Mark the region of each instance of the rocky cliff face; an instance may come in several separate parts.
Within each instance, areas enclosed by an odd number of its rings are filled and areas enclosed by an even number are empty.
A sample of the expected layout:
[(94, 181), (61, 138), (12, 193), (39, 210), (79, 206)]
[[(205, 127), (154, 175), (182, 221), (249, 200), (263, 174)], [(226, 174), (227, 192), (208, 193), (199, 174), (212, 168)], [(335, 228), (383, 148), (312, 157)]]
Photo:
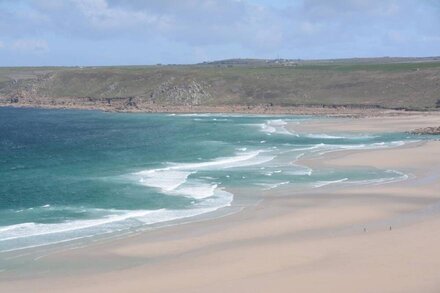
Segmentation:
[(39, 75), (34, 78), (19, 80), (11, 80), (0, 85), (0, 104), (71, 107), (82, 108), (101, 108), (112, 110), (126, 111), (141, 109), (148, 111), (156, 111), (165, 106), (195, 106), (208, 104), (213, 99), (209, 84), (186, 76), (179, 76), (167, 75), (161, 72), (136, 75), (130, 74), (120, 74), (116, 72), (100, 72), (96, 73), (82, 72), (71, 72), (67, 71)]
[(185, 84), (175, 84), (174, 80), (172, 79), (161, 84), (151, 92), (150, 98), (153, 103), (161, 103), (175, 105), (200, 105), (212, 99), (212, 95), (208, 92), (208, 86), (193, 80)]

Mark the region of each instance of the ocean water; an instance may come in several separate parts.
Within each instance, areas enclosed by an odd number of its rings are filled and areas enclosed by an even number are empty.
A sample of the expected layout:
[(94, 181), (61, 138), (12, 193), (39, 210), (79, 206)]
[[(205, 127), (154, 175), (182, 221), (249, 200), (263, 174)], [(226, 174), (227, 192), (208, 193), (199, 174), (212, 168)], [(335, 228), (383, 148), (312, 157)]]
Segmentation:
[(305, 188), (322, 188), (331, 184), (378, 184), (407, 179), (407, 175), (397, 170), (357, 169), (346, 170), (338, 169), (313, 170), (298, 163), (298, 159), (341, 150), (397, 147), (420, 138), (401, 133), (389, 134), (331, 134), (325, 133), (302, 135), (288, 131), (285, 126), (288, 122), (300, 124), (315, 117), (293, 116), (266, 116), (203, 114), (131, 114), (88, 111), (0, 108), (0, 252), (17, 250), (144, 227), (181, 219), (186, 219), (230, 207), (234, 202), (234, 195), (229, 191), (235, 187), (252, 187), (262, 191), (288, 185)]

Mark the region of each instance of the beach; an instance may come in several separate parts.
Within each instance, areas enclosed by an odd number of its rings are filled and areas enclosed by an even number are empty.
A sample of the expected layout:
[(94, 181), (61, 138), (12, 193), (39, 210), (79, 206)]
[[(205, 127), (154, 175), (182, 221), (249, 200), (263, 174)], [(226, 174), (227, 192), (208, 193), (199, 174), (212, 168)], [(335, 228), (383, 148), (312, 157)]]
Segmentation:
[(0, 293), (249, 293), (352, 293), (440, 293), (440, 0), (421, 1), (311, 0), (286, 1), (250, 0), (125, 1), (119, 0), (32, 0), (0, 1), (0, 211)]
[[(309, 166), (326, 166), (334, 168), (363, 167), (397, 170), (409, 175), (407, 179), (384, 184), (327, 185), (323, 187), (299, 191), (283, 186), (262, 192), (260, 202), (245, 206), (240, 212), (157, 229), (108, 241), (99, 241), (86, 246), (62, 250), (35, 258), (24, 258), (28, 268), (26, 274), (16, 275), (5, 272), (0, 274), (0, 291), (5, 292), (248, 292), (439, 292), (440, 242), (440, 141), (413, 142), (396, 148), (339, 151), (326, 154), (317, 158), (305, 158), (299, 163)], [(440, 125), (440, 116), (436, 114), (407, 115), (321, 120), (289, 125), (288, 129), (308, 133), (369, 132), (402, 132), (424, 127)]]

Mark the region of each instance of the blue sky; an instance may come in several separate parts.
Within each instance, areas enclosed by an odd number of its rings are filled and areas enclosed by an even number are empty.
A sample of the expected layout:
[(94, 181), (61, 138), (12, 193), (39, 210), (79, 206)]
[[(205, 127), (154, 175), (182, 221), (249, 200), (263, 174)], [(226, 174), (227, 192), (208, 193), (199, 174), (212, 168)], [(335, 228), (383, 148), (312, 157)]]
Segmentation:
[(231, 58), (297, 58), (306, 59), (391, 56), (440, 56), (440, 0), (234, 0), (34, 0), (0, 0), (0, 66), (79, 65), (100, 65), (192, 63)]

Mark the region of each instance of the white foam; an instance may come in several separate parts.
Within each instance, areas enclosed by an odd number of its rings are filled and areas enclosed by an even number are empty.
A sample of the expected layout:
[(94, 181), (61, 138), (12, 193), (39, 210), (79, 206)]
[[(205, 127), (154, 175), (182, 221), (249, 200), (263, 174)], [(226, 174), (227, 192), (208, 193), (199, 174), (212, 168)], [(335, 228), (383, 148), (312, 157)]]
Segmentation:
[(207, 117), (218, 116), (218, 114), (208, 113), (191, 113), (187, 114), (177, 114), (177, 116), (186, 117)]
[(304, 151), (308, 150), (312, 153), (317, 153), (321, 155), (328, 153), (337, 151), (350, 150), (363, 150), (376, 149), (389, 148), (398, 147), (404, 145), (409, 142), (399, 141), (392, 141), (390, 142), (384, 142), (365, 144), (356, 144), (344, 145), (330, 144), (320, 143), (309, 147), (294, 149), (294, 151)]
[(122, 214), (111, 215), (98, 219), (82, 220), (68, 221), (70, 222), (52, 224), (30, 223), (26, 223), (8, 226), (4, 228), (6, 230), (0, 230), (0, 241), (8, 240), (25, 237), (29, 237), (49, 234), (66, 232), (83, 229), (106, 224), (140, 216), (144, 216), (151, 211), (120, 211)]
[(299, 159), (305, 155), (305, 153), (301, 153), (299, 154), (295, 157), (295, 161), (299, 160)]
[(314, 184), (313, 185), (314, 188), (317, 188), (325, 186), (332, 184), (340, 183), (344, 182), (348, 180), (348, 178), (343, 178), (343, 179), (331, 181), (321, 181), (317, 182)]
[(265, 187), (264, 190), (271, 190), (276, 188), (282, 185), (288, 184), (291, 182), (287, 181), (283, 181), (285, 182), (272, 183), (274, 184), (266, 183), (261, 183), (256, 185), (259, 185)]
[(220, 117), (225, 118), (232, 117), (230, 118), (239, 117), (247, 117), (250, 115), (242, 114), (237, 114), (215, 113), (189, 113), (185, 114), (177, 114), (177, 116), (184, 117)]
[(198, 170), (208, 170), (214, 168), (220, 168), (224, 169), (249, 166), (261, 164), (269, 161), (273, 159), (273, 156), (260, 156), (260, 154), (264, 152), (261, 150), (256, 151), (246, 152), (237, 154), (236, 156), (230, 157), (221, 158), (211, 161), (200, 163), (193, 163), (179, 164), (170, 168), (176, 169), (175, 168), (183, 170), (193, 169)]
[(267, 176), (272, 176), (274, 174), (280, 173), (284, 171), (281, 170), (273, 170), (275, 171), (270, 171), (266, 173), (263, 173)]
[(392, 141), (390, 142), (384, 142), (368, 144), (364, 145), (362, 144), (358, 147), (353, 145), (345, 147), (347, 149), (372, 149), (391, 148), (403, 146), (407, 143), (403, 141)]
[[(293, 151), (306, 151), (313, 150), (325, 147), (326, 145), (327, 147), (327, 145), (323, 143), (319, 143), (309, 147), (297, 148), (293, 149)], [(304, 154), (305, 153), (301, 154), (304, 155)]]
[(260, 125), (260, 130), (268, 134), (275, 134), (273, 133), (279, 134), (292, 135), (292, 133), (288, 131), (285, 127), (288, 123), (284, 120), (280, 119), (277, 119), (273, 120), (268, 120), (264, 123)]
[(269, 161), (273, 159), (273, 156), (261, 156), (262, 150), (257, 151), (239, 153), (235, 156), (221, 158), (211, 161), (196, 163), (170, 163), (168, 167), (137, 172), (133, 175), (140, 177), (139, 182), (143, 185), (158, 188), (163, 192), (177, 194), (185, 194), (185, 196), (189, 196), (189, 192), (191, 189), (195, 191), (195, 198), (200, 198), (200, 190), (206, 190), (207, 187), (201, 182), (196, 182), (202, 186), (198, 187), (194, 186), (182, 188), (180, 193), (175, 190), (188, 181), (188, 177), (199, 170), (224, 169), (249, 166), (261, 164)]
[(271, 134), (276, 132), (276, 129), (273, 127), (265, 123), (263, 124), (261, 124), (261, 130), (264, 132)]
[(219, 122), (229, 121), (229, 119), (225, 118), (212, 118), (212, 121), (221, 121)]
[[(233, 198), (232, 194), (222, 190), (215, 191), (217, 196), (206, 200), (199, 204), (195, 205), (193, 209), (172, 210), (168, 209), (148, 210), (107, 210), (110, 214), (102, 218), (85, 220), (78, 220), (61, 223), (48, 224), (36, 223), (25, 223), (3, 227), (0, 227), (0, 242), (10, 242), (12, 248), (7, 248), (1, 251), (9, 251), (22, 249), (28, 247), (26, 243), (12, 242), (22, 238), (32, 238), (36, 244), (29, 247), (34, 247), (83, 238), (128, 228), (134, 224), (126, 221), (134, 221), (140, 225), (148, 225), (176, 220), (195, 216), (214, 211), (231, 205)], [(37, 237), (41, 241), (35, 241)], [(39, 237), (45, 237), (48, 239), (43, 239)], [(60, 237), (53, 237), (60, 234)]]
[(197, 199), (201, 199), (213, 196), (218, 186), (217, 184), (212, 184), (200, 182), (195, 181), (197, 182), (191, 182), (180, 187), (172, 192), (176, 195), (181, 195), (194, 198)]
[(175, 170), (168, 168), (160, 169), (142, 171), (136, 174), (141, 175), (140, 183), (147, 186), (154, 187), (158, 188), (166, 192), (171, 191), (175, 189), (184, 183), (185, 183), (189, 175), (190, 175), (194, 172), (187, 171)]
[(306, 137), (320, 139), (348, 139), (352, 140), (371, 139), (376, 137), (377, 136), (365, 135), (356, 135), (358, 136), (352, 135), (338, 135), (320, 134), (307, 134)]
[(305, 176), (303, 175), (311, 176), (313, 172), (314, 171), (310, 168), (306, 167), (302, 167), (301, 169), (297, 170), (291, 170), (283, 172), (283, 174), (287, 175), (300, 176)]

